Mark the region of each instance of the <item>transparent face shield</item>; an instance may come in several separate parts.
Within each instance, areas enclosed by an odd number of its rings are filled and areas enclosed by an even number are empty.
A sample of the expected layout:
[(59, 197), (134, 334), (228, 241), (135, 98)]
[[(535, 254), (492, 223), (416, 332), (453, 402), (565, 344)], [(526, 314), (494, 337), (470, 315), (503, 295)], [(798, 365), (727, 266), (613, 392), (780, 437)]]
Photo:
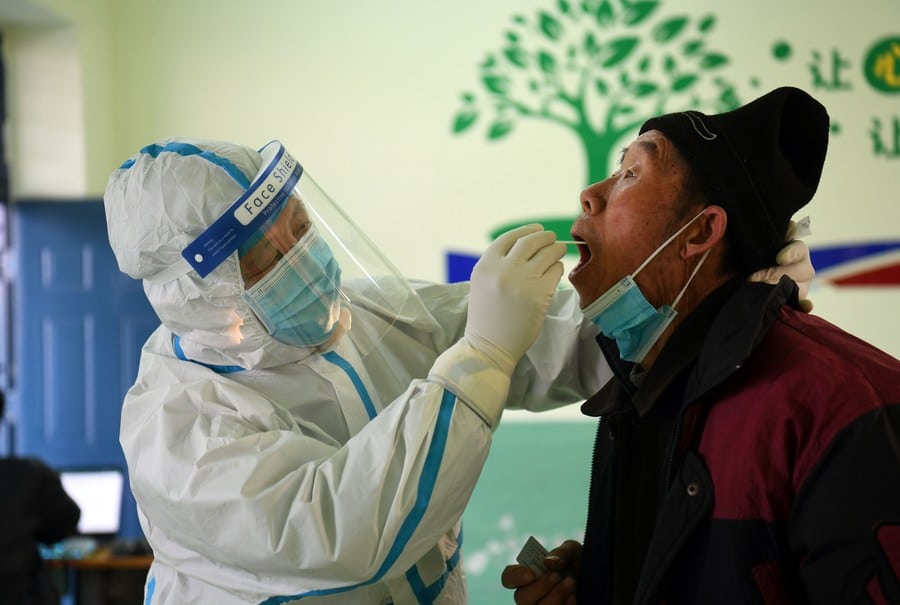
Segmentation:
[(232, 253), (237, 251), (244, 283), (243, 298), (266, 329), (277, 340), (293, 346), (327, 349), (346, 333), (353, 339), (362, 356), (373, 350), (398, 318), (419, 308), (420, 301), (404, 278), (278, 141), (273, 141), (260, 150), (264, 164), (248, 189), (214, 224), (183, 251), (184, 257), (203, 278)]

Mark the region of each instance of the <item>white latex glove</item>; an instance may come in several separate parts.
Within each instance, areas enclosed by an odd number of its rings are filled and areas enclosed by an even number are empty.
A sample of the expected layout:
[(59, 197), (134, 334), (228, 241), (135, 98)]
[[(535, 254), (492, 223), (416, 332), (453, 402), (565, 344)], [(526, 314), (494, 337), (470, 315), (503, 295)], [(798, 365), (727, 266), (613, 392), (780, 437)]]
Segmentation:
[(811, 262), (809, 247), (803, 240), (792, 238), (801, 236), (805, 234), (798, 232), (798, 225), (791, 220), (788, 230), (785, 245), (776, 256), (776, 266), (758, 270), (749, 277), (749, 281), (756, 281), (774, 284), (778, 283), (782, 275), (786, 275), (796, 282), (799, 288), (799, 297), (801, 309), (807, 312), (811, 311), (813, 307), (812, 301), (807, 298), (811, 282), (815, 274), (814, 268)]
[(516, 228), (503, 234), (490, 245), (475, 266), (471, 276), (467, 320), (464, 337), (471, 347), (485, 356), (506, 374), (511, 375), (516, 364), (539, 335), (547, 311), (564, 270), (561, 260), (567, 250), (565, 244), (556, 242), (556, 235), (536, 224)]

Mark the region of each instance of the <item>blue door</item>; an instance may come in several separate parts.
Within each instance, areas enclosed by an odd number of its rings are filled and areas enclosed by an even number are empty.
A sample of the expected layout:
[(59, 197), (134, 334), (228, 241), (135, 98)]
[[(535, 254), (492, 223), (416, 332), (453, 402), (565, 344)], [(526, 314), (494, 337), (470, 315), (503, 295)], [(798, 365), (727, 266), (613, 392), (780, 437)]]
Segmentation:
[[(16, 454), (38, 456), (53, 466), (126, 466), (118, 441), (121, 401), (136, 376), (141, 345), (160, 322), (144, 296), (141, 283), (120, 273), (108, 243), (105, 216), (101, 200), (71, 202), (24, 202), (12, 206), (11, 246), (16, 260), (12, 285), (13, 367), (10, 403), (16, 422)], [(131, 492), (126, 489), (121, 535), (128, 538), (141, 536)]]

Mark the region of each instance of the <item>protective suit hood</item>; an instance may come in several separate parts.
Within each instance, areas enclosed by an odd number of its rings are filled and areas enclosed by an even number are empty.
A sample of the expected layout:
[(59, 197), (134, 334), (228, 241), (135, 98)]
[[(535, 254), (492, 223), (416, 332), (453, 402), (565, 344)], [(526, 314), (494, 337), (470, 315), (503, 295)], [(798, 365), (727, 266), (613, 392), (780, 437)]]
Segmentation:
[(188, 359), (218, 366), (239, 366), (245, 369), (265, 368), (298, 361), (310, 356), (316, 350), (286, 345), (272, 338), (242, 298), (243, 284), (237, 253), (232, 254), (203, 279), (194, 271), (171, 272), (180, 263), (182, 250), (206, 229), (247, 189), (262, 163), (260, 153), (251, 148), (224, 142), (181, 138), (162, 140), (143, 148), (110, 176), (104, 195), (109, 240), (120, 270), (135, 279), (142, 279), (148, 300), (164, 325), (179, 338), (179, 345)]

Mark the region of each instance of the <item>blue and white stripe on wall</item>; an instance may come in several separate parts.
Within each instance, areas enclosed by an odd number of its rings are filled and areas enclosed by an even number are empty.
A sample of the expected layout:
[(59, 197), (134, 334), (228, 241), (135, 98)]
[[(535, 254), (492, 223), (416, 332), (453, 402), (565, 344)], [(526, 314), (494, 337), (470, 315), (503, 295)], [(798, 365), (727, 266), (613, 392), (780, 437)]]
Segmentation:
[[(818, 247), (811, 247), (810, 253), (812, 262), (816, 270), (816, 279), (826, 281), (835, 286), (841, 287), (864, 286), (900, 286), (900, 240), (886, 240)], [(446, 279), (448, 283), (467, 281), (480, 255), (449, 250), (445, 255)]]

